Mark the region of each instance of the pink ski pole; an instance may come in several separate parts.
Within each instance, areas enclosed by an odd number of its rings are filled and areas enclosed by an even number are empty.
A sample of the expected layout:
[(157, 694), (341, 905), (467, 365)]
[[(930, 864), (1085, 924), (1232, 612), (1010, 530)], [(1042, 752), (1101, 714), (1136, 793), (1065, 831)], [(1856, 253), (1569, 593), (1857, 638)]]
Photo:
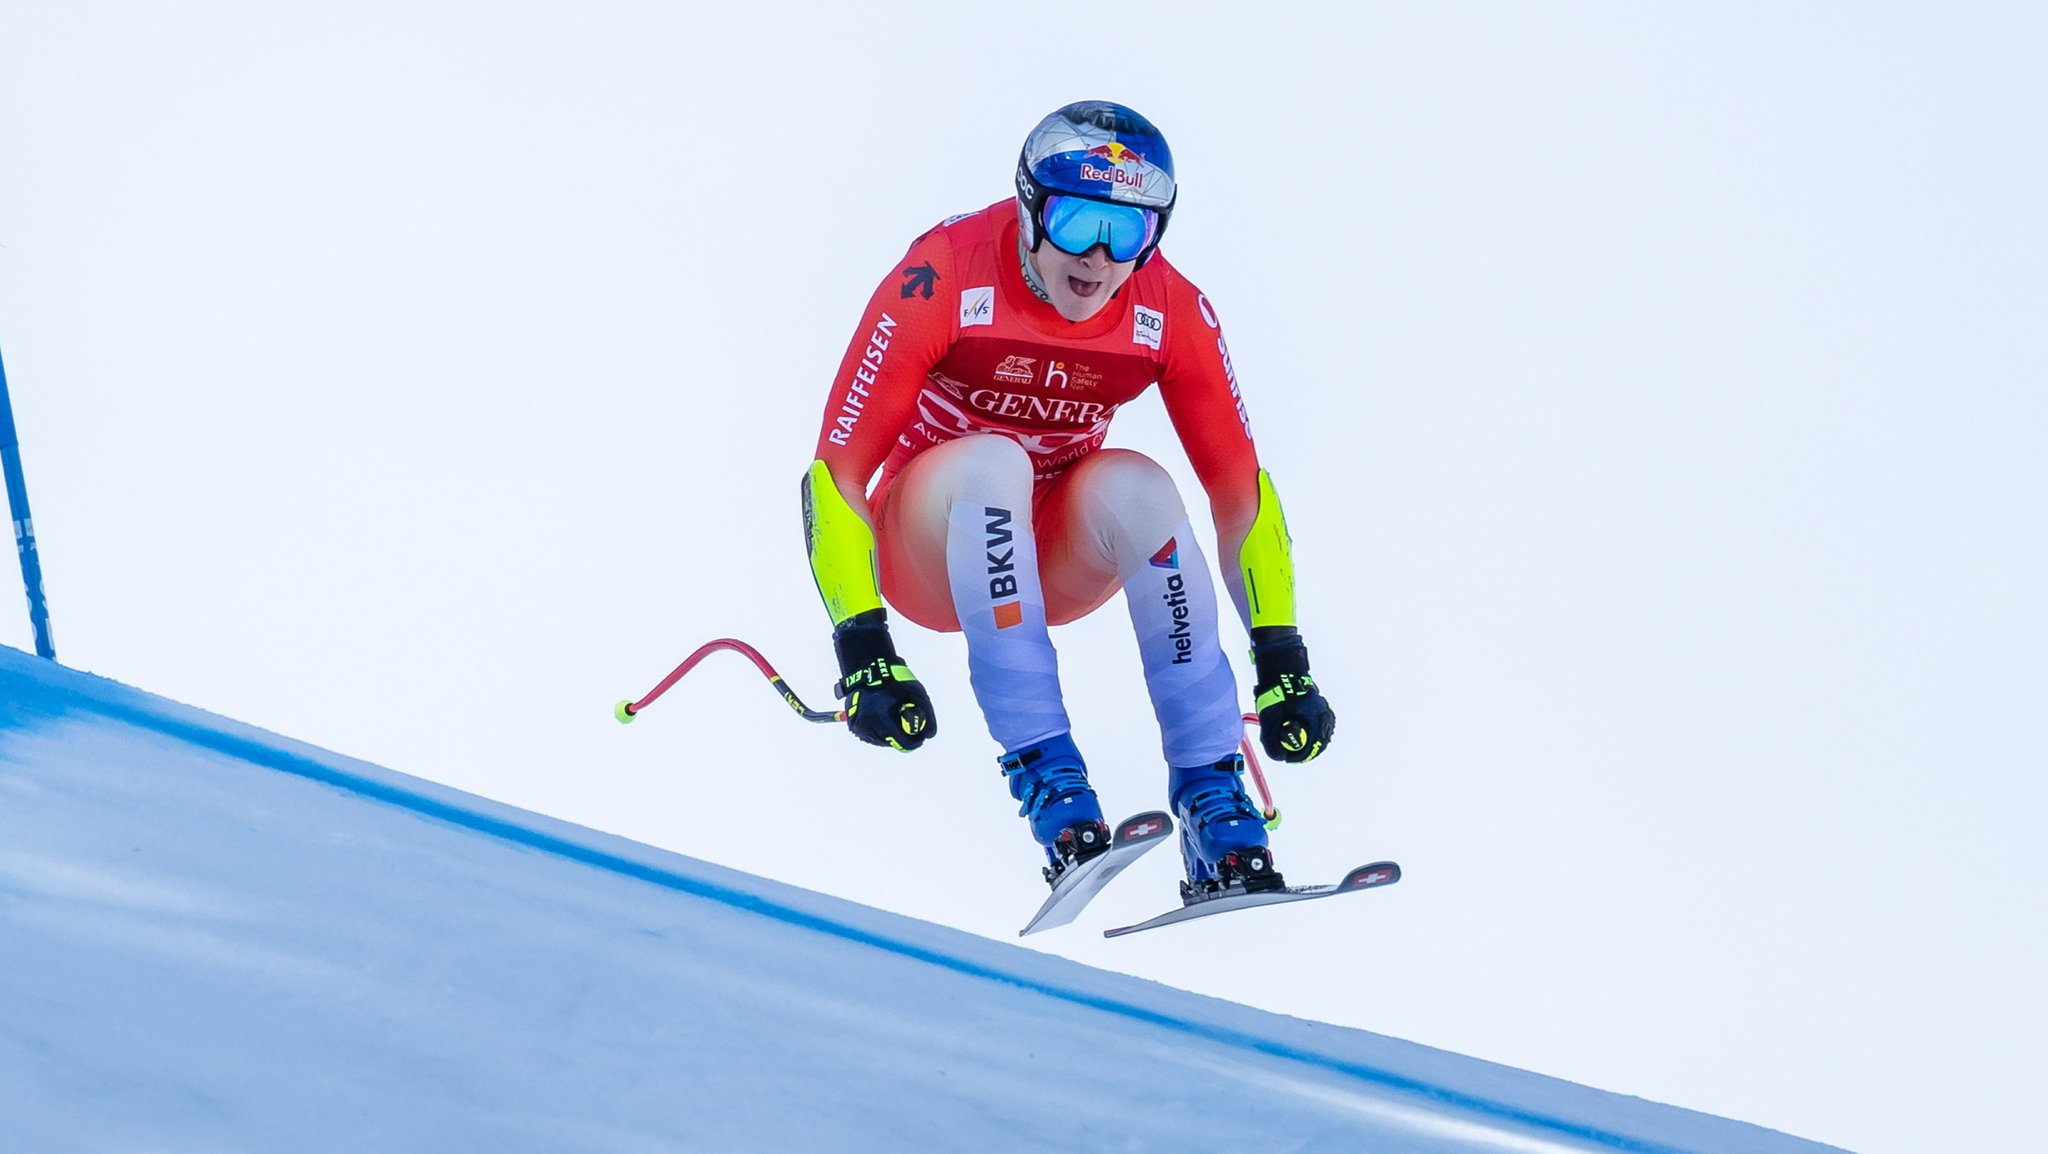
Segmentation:
[[(806, 721), (828, 723), (845, 721), (845, 710), (821, 711), (810, 709), (759, 652), (750, 645), (737, 639), (723, 638), (704, 643), (639, 700), (622, 700), (615, 705), (614, 716), (623, 724), (630, 724), (640, 712), (661, 697), (711, 653), (721, 650), (737, 652), (751, 661), (790, 708)], [(1272, 798), (1271, 790), (1253, 744), (1248, 735), (1240, 741), (1247, 765), (1261, 799), (1263, 818), (1268, 829), (1276, 829), (1282, 816)], [(1243, 722), (1258, 725), (1257, 714), (1243, 714)]]
[[(1248, 768), (1260, 795), (1265, 826), (1269, 830), (1277, 829), (1281, 821), (1281, 814), (1274, 802), (1258, 756), (1248, 735), (1241, 739), (1241, 747)], [(1257, 714), (1249, 713), (1243, 715), (1243, 721), (1256, 726), (1259, 722)]]
[(767, 679), (784, 701), (804, 720), (821, 723), (845, 721), (845, 711), (816, 711), (807, 707), (763, 656), (751, 646), (736, 639), (722, 638), (705, 643), (689, 656), (648, 693), (636, 701), (624, 700), (617, 703), (613, 714), (622, 724), (632, 722), (637, 714), (664, 694), (708, 655), (721, 649), (734, 651), (748, 658)]

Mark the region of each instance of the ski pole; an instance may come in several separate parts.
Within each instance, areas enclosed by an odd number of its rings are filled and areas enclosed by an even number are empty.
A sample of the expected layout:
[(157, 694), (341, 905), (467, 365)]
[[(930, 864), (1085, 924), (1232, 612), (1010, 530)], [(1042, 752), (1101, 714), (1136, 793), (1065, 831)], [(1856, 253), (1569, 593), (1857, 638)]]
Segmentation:
[[(730, 637), (704, 643), (639, 700), (620, 700), (615, 707), (614, 716), (623, 724), (630, 724), (640, 712), (662, 696), (710, 654), (720, 650), (730, 650), (747, 657), (768, 680), (787, 705), (804, 720), (819, 723), (834, 723), (846, 720), (845, 711), (819, 711), (810, 709), (759, 652), (746, 643)], [(1248, 768), (1260, 795), (1266, 828), (1277, 829), (1282, 815), (1274, 803), (1262, 765), (1248, 735), (1240, 740)], [(1258, 724), (1258, 715), (1247, 712), (1242, 721), (1252, 725)]]
[(636, 701), (622, 700), (615, 705), (614, 715), (623, 725), (632, 722), (637, 714), (664, 694), (708, 655), (722, 649), (737, 652), (751, 660), (787, 704), (806, 721), (828, 723), (843, 721), (847, 717), (844, 711), (818, 711), (808, 708), (760, 653), (751, 646), (737, 639), (721, 638), (703, 644), (643, 697)]
[[(1241, 738), (1241, 747), (1246, 759), (1246, 763), (1261, 797), (1265, 828), (1270, 831), (1278, 828), (1281, 822), (1281, 813), (1273, 802), (1262, 767), (1248, 734)], [(1243, 721), (1252, 725), (1259, 724), (1258, 714), (1248, 713), (1243, 716)]]

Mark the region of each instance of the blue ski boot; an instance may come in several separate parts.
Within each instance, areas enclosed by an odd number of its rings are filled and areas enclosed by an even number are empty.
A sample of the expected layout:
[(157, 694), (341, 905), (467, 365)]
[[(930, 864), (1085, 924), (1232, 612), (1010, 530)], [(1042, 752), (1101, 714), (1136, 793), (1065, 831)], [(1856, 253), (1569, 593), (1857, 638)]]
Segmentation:
[(1069, 734), (1062, 733), (998, 759), (1013, 797), (1022, 803), (1018, 814), (1029, 819), (1035, 840), (1045, 848), (1049, 864), (1044, 872), (1048, 884), (1054, 885), (1069, 866), (1094, 858), (1111, 846), (1111, 834), (1093, 789), (1088, 783), (1086, 766)]
[(1254, 893), (1279, 889), (1285, 884), (1267, 851), (1264, 821), (1245, 793), (1241, 778), (1245, 768), (1242, 756), (1235, 752), (1213, 764), (1189, 768), (1172, 767), (1169, 777), (1169, 803), (1180, 824), (1182, 856), (1188, 879), (1182, 886), (1183, 901), (1194, 901), (1237, 884)]

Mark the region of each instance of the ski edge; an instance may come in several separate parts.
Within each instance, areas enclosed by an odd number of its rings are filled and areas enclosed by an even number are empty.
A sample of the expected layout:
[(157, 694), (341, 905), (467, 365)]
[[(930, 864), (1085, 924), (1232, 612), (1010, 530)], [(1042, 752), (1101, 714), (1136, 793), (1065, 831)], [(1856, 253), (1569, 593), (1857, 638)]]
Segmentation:
[(1103, 888), (1134, 861), (1171, 837), (1175, 829), (1171, 816), (1162, 811), (1148, 811), (1126, 817), (1114, 828), (1111, 847), (1097, 858), (1070, 871), (1018, 934), (1019, 938), (1070, 924)]
[(1139, 923), (1105, 930), (1104, 938), (1113, 938), (1165, 926), (1250, 908), (1318, 899), (1392, 885), (1401, 880), (1402, 870), (1397, 862), (1380, 861), (1353, 868), (1338, 883), (1289, 887), (1264, 893), (1246, 893), (1228, 894), (1195, 902)]

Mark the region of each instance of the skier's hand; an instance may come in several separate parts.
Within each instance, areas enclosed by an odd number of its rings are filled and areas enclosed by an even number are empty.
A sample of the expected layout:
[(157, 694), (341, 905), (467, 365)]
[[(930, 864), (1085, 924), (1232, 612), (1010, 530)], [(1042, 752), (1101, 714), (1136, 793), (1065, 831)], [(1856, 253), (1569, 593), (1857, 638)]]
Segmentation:
[(929, 694), (896, 653), (887, 628), (885, 611), (878, 609), (853, 616), (837, 628), (834, 638), (843, 676), (837, 693), (846, 700), (846, 720), (850, 731), (862, 741), (910, 752), (937, 734), (936, 722)]
[(866, 743), (889, 746), (905, 752), (918, 748), (925, 740), (936, 735), (936, 725), (929, 694), (906, 666), (886, 656), (848, 674), (842, 681), (840, 692), (846, 700), (846, 721), (852, 733)]
[(1292, 628), (1271, 627), (1254, 630), (1253, 657), (1256, 669), (1255, 698), (1259, 717), (1261, 744), (1269, 756), (1288, 763), (1306, 762), (1321, 754), (1334, 737), (1335, 715), (1310, 673), (1306, 645)]

